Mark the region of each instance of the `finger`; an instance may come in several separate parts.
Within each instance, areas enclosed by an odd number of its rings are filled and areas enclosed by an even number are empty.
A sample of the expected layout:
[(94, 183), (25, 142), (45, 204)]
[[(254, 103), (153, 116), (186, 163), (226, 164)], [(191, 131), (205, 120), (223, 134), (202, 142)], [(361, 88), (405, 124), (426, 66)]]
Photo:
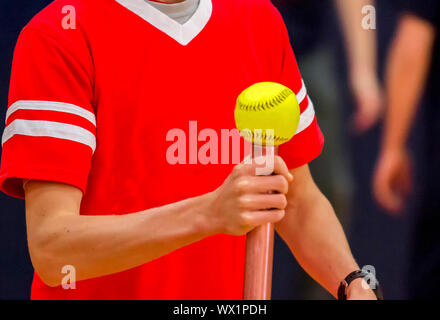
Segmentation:
[(293, 180), (293, 176), (289, 171), (288, 167), (284, 160), (279, 156), (275, 156), (274, 159), (274, 174), (282, 175), (283, 176), (290, 182)]
[(376, 123), (376, 118), (375, 120), (374, 115), (366, 114), (358, 111), (354, 116), (353, 119), (353, 125), (355, 133), (359, 134), (363, 133), (367, 131)]
[(245, 221), (246, 225), (253, 226), (251, 227), (256, 227), (262, 225), (266, 223), (276, 223), (283, 219), (285, 214), (285, 210), (268, 210), (264, 211), (253, 211), (247, 212), (243, 214), (243, 218)]
[(235, 170), (241, 175), (261, 176), (264, 175), (279, 174), (284, 176), (290, 183), (293, 179), (293, 177), (290, 173), (286, 164), (281, 157), (272, 155), (268, 153), (264, 156), (256, 157), (250, 160), (249, 158), (246, 159), (241, 163), (235, 167)]
[(396, 212), (400, 210), (402, 203), (401, 199), (398, 195), (393, 189), (391, 180), (386, 177), (381, 177), (379, 176), (375, 182), (374, 190), (374, 194), (377, 201), (385, 210), (392, 212)]
[(406, 165), (408, 166), (405, 166), (400, 177), (400, 181), (401, 189), (403, 194), (406, 195), (410, 194), (412, 190), (412, 182), (411, 169), (410, 165)]
[(240, 194), (250, 193), (261, 194), (266, 194), (269, 192), (274, 192), (278, 193), (287, 194), (289, 187), (289, 183), (285, 177), (281, 175), (274, 175), (270, 176), (258, 176), (246, 177), (242, 179), (237, 182), (237, 187)]
[(394, 198), (390, 189), (386, 184), (384, 181), (380, 181), (376, 187), (375, 190), (375, 197), (377, 201), (385, 210), (389, 211), (393, 211), (395, 204)]
[(239, 200), (240, 202), (240, 207), (245, 210), (251, 211), (262, 210), (278, 209), (282, 210), (286, 208), (287, 204), (287, 200), (284, 194), (250, 194), (242, 196)]
[(357, 109), (356, 113), (352, 116), (352, 128), (356, 134), (360, 134), (370, 129), (377, 124), (380, 119), (381, 119), (383, 110), (382, 106), (382, 102), (379, 95), (369, 95), (366, 97), (357, 97)]

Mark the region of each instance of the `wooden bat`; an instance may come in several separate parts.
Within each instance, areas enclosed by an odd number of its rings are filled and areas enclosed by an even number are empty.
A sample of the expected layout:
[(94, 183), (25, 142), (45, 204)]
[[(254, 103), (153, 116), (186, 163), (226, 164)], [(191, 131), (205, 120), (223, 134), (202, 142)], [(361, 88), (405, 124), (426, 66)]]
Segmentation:
[[(272, 223), (267, 223), (267, 224), (257, 227), (247, 234), (246, 245), (245, 268), (244, 291), (244, 300), (271, 300), (273, 258), (274, 236), (274, 227)], [(274, 154), (277, 154), (277, 148), (274, 149)]]
[(274, 233), (274, 227), (272, 223), (269, 223), (256, 228), (248, 233), (246, 243), (246, 258), (245, 269), (244, 292), (244, 300), (271, 300), (273, 257)]
[[(280, 84), (271, 82), (261, 82), (248, 87), (239, 95), (234, 113), (236, 125), (240, 132), (247, 141), (253, 143), (254, 147), (258, 146), (262, 147), (262, 151), (266, 153), (270, 150), (271, 154), (276, 154), (277, 146), (290, 140), (297, 130), (300, 119), (300, 109), (296, 96), (292, 90)], [(256, 228), (247, 234), (244, 288), (243, 296), (245, 300), (269, 300), (271, 295), (273, 259), (274, 227), (271, 223)], [(260, 133), (251, 130), (260, 130), (264, 128), (273, 128), (272, 135)]]

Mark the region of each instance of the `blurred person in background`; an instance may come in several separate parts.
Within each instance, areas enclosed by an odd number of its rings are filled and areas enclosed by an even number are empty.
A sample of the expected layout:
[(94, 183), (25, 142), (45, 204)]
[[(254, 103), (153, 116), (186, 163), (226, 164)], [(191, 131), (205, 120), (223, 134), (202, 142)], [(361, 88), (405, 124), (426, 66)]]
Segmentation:
[[(304, 78), (308, 85), (308, 90), (314, 97), (313, 101), (318, 107), (316, 111), (321, 120), (320, 125), (326, 136), (326, 145), (320, 158), (315, 160), (310, 166), (323, 191), (332, 202), (344, 227), (348, 229), (350, 224), (351, 201), (353, 185), (350, 169), (347, 132), (361, 134), (372, 128), (382, 116), (381, 90), (377, 74), (376, 30), (364, 30), (361, 23), (365, 16), (362, 9), (375, 3), (371, 0), (272, 0), (284, 17)], [(290, 270), (296, 266), (277, 265), (276, 260), (288, 261), (289, 251), (278, 238), (276, 244), (276, 254), (284, 256), (281, 260), (275, 258), (274, 287), (284, 289), (280, 291), (274, 290), (274, 298), (309, 299), (321, 299), (329, 297), (326, 293), (305, 276), (298, 266), (294, 277)], [(347, 126), (344, 116), (344, 93), (347, 89), (341, 79), (341, 71), (338, 64), (338, 51), (339, 41), (338, 16), (343, 30), (349, 67), (348, 75), (351, 92), (355, 102), (355, 110), (350, 117), (350, 122)], [(292, 293), (283, 291), (293, 288)], [(280, 284), (290, 282), (290, 286)]]
[(424, 133), (426, 146), (424, 172), (418, 172), (422, 177), (423, 183), (420, 192), (421, 207), (415, 213), (414, 246), (410, 263), (409, 288), (411, 298), (440, 298), (438, 288), (440, 281), (440, 239), (437, 234), (440, 223), (440, 205), (438, 180), (440, 180), (440, 91), (440, 53), (437, 33), (440, 25), (440, 2), (436, 0), (425, 0), (421, 1), (409, 0), (405, 5), (389, 55), (386, 76), (387, 111), (381, 149), (374, 178), (374, 194), (377, 200), (388, 212), (397, 215), (403, 212), (411, 189), (414, 189), (411, 162), (408, 145), (408, 138), (415, 119), (418, 107), (423, 104), (425, 114)]
[[(352, 120), (352, 125), (355, 132), (360, 134), (367, 131), (377, 124), (381, 117), (383, 108), (382, 99), (382, 94), (377, 69), (377, 52), (376, 23), (370, 20), (375, 18), (374, 0), (356, 0), (352, 1), (342, 0), (335, 0), (338, 10), (345, 38), (349, 70), (349, 80), (351, 88), (356, 104), (356, 110), (353, 115)], [(366, 14), (371, 14), (371, 17), (367, 17)], [(364, 9), (372, 9), (373, 11)]]

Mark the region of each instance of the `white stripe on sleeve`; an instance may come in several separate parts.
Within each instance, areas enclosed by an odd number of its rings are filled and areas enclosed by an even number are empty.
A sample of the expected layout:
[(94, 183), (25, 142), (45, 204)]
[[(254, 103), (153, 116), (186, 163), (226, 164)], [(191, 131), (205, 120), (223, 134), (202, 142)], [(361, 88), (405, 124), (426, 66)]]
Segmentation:
[(25, 120), (17, 119), (12, 122), (5, 128), (2, 139), (2, 145), (14, 136), (16, 135), (20, 135), (36, 137), (49, 137), (66, 140), (77, 142), (85, 145), (91, 148), (94, 153), (96, 146), (96, 137), (89, 131), (81, 127), (69, 124), (49, 121), (31, 120)]
[(300, 104), (301, 104), (306, 97), (307, 95), (307, 89), (303, 80), (302, 81), (302, 86), (300, 90), (296, 95), (296, 97), (299, 105)]
[(303, 131), (309, 127), (312, 123), (315, 117), (315, 112), (313, 104), (309, 96), (309, 102), (308, 106), (305, 111), (301, 113), (300, 118), (299, 126), (298, 127), (296, 133), (297, 134)]
[(76, 115), (85, 119), (92, 123), (96, 128), (96, 120), (95, 115), (91, 112), (85, 109), (75, 105), (67, 103), (51, 101), (24, 100), (21, 100), (16, 102), (9, 107), (7, 111), (6, 117), (6, 121), (15, 112), (21, 110), (51, 111), (67, 113)]

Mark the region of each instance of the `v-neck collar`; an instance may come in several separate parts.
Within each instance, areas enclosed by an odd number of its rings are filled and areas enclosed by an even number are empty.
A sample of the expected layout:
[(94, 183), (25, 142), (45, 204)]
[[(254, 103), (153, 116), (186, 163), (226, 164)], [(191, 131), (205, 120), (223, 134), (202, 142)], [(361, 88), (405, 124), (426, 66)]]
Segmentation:
[(212, 0), (201, 0), (197, 9), (190, 19), (183, 24), (179, 23), (144, 0), (116, 0), (118, 3), (137, 15), (155, 27), (169, 36), (182, 45), (185, 46), (193, 40), (204, 28), (210, 19), (212, 12)]

